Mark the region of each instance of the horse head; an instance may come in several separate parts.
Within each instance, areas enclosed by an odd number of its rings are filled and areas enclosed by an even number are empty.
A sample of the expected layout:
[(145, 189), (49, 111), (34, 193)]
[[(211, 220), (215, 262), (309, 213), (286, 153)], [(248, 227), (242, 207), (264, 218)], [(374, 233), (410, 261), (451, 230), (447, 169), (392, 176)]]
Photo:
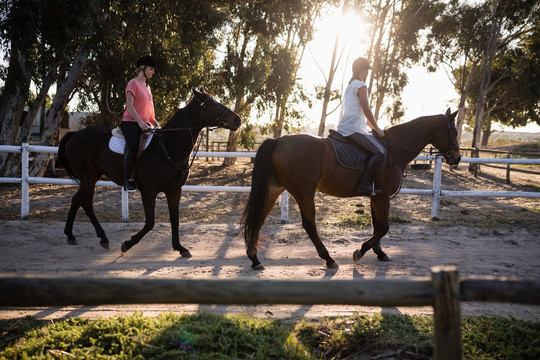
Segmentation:
[(234, 131), (240, 127), (241, 123), (240, 117), (230, 109), (217, 101), (201, 87), (199, 90), (193, 88), (192, 91), (194, 98), (199, 102), (201, 111), (199, 122), (202, 127), (209, 126), (215, 126)]
[(456, 165), (460, 162), (461, 158), (457, 137), (458, 133), (455, 122), (457, 111), (452, 114), (449, 107), (444, 115), (445, 125), (441, 131), (438, 131), (432, 143), (440, 152), (445, 159), (448, 165)]

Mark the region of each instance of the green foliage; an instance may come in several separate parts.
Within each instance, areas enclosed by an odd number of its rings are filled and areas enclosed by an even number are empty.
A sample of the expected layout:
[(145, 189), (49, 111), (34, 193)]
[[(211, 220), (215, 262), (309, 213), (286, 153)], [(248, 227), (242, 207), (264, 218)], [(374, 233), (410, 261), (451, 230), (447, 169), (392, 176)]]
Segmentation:
[(535, 323), (503, 318), (494, 318), (483, 316), (481, 317), (464, 319), (462, 326), (463, 338), (463, 354), (465, 359), (538, 359), (540, 356), (540, 323), (536, 322)]
[[(76, 318), (53, 322), (41, 321), (30, 318), (0, 321), (0, 359), (54, 359), (77, 358), (108, 359), (333, 359), (394, 352), (402, 358), (431, 358), (434, 352), (432, 338), (433, 322), (431, 317), (394, 315), (382, 313), (315, 320), (297, 319), (276, 320), (255, 318), (248, 316), (224, 316), (206, 313), (195, 315), (164, 314), (157, 318), (149, 318), (137, 313), (133, 315), (95, 320)], [(462, 323), (463, 353), (465, 359), (536, 359), (540, 356), (540, 323), (496, 317), (464, 318)]]
[(362, 213), (356, 213), (353, 215), (346, 216), (339, 221), (337, 225), (340, 227), (348, 228), (351, 227), (362, 229), (364, 228), (371, 223), (371, 215), (368, 213), (360, 212)]

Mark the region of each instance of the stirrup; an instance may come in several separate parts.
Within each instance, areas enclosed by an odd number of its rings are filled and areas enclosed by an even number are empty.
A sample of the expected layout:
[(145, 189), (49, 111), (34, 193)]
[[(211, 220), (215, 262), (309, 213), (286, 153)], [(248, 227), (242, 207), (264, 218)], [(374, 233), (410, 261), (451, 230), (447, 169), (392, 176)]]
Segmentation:
[(124, 189), (127, 192), (136, 192), (137, 190), (137, 186), (134, 180), (135, 179), (129, 179), (129, 180), (125, 182)]
[(360, 193), (361, 196), (374, 196), (383, 192), (381, 191), (383, 190), (375, 189), (374, 182), (372, 182), (368, 184), (359, 184), (356, 190)]

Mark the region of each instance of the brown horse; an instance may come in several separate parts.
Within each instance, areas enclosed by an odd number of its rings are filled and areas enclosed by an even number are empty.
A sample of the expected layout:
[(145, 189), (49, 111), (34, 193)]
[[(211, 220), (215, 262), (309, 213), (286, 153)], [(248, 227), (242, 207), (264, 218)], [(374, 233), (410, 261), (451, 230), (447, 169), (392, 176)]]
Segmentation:
[[(126, 252), (153, 228), (155, 219), (155, 203), (157, 194), (163, 192), (167, 198), (172, 234), (172, 247), (184, 257), (191, 257), (190, 251), (179, 243), (179, 204), (183, 186), (187, 180), (190, 168), (190, 156), (201, 130), (207, 126), (212, 126), (235, 130), (242, 124), (239, 116), (225, 106), (218, 102), (201, 88), (201, 92), (193, 89), (193, 97), (184, 108), (177, 110), (162, 129), (152, 130), (155, 134), (150, 143), (137, 160), (134, 174), (142, 199), (145, 215), (145, 226), (121, 246), (121, 251)], [(82, 206), (93, 225), (103, 247), (109, 249), (109, 241), (94, 212), (93, 201), (96, 182), (104, 175), (119, 185), (123, 183), (123, 155), (115, 153), (109, 149), (109, 141), (111, 137), (111, 130), (106, 127), (90, 127), (79, 131), (66, 134), (59, 145), (59, 159), (72, 178), (76, 178), (81, 185), (73, 197), (64, 232), (67, 236), (69, 244), (76, 245), (77, 241), (72, 231), (73, 225), (77, 211)]]
[[(275, 139), (268, 139), (262, 144), (257, 153), (252, 176), (252, 185), (249, 198), (243, 217), (243, 233), (247, 248), (247, 254), (252, 263), (252, 268), (259, 270), (264, 268), (257, 257), (257, 245), (260, 231), (267, 216), (281, 193), (286, 190), (294, 197), (300, 209), (303, 227), (315, 246), (319, 256), (326, 261), (327, 268), (337, 268), (338, 264), (330, 256), (318, 235), (315, 219), (315, 210), (314, 195), (317, 190), (326, 194), (339, 197), (352, 197), (360, 195), (355, 191), (361, 175), (360, 171), (343, 167), (338, 162), (330, 140), (302, 134), (297, 134)], [(373, 249), (380, 261), (389, 261), (388, 257), (381, 248), (380, 240), (389, 231), (389, 218), (390, 198), (399, 191), (406, 166), (429, 144), (436, 147), (449, 165), (459, 164), (460, 157), (455, 120), (456, 113), (451, 114), (449, 108), (446, 114), (423, 117), (386, 129), (384, 139), (387, 150), (387, 162), (374, 175), (375, 187), (382, 192), (370, 197), (373, 236), (354, 252), (353, 258), (356, 263), (369, 249)]]

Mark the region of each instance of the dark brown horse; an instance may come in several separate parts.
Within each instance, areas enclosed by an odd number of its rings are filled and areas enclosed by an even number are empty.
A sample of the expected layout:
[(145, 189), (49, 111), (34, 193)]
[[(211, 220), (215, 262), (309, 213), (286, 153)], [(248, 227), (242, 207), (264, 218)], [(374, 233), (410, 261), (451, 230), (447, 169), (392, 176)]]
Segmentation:
[[(303, 227), (314, 244), (319, 256), (325, 260), (327, 268), (335, 268), (339, 266), (331, 257), (320, 239), (316, 228), (314, 195), (317, 190), (326, 194), (339, 197), (351, 197), (358, 196), (356, 189), (362, 172), (341, 166), (338, 162), (332, 145), (328, 139), (299, 134), (265, 141), (258, 150), (253, 171), (251, 191), (243, 219), (243, 233), (247, 248), (247, 254), (252, 262), (252, 268), (259, 270), (264, 268), (257, 257), (257, 245), (261, 228), (267, 216), (281, 193), (286, 190), (294, 197), (300, 209)], [(422, 117), (386, 130), (384, 138), (387, 149), (387, 162), (374, 176), (375, 187), (383, 192), (370, 197), (373, 234), (353, 255), (354, 261), (358, 261), (369, 249), (373, 249), (381, 261), (390, 260), (382, 249), (379, 241), (389, 231), (389, 219), (390, 197), (399, 191), (406, 166), (423, 150), (426, 145), (431, 144), (439, 150), (449, 165), (459, 164), (460, 157), (455, 120), (456, 113), (450, 114), (450, 108), (446, 114)]]
[[(184, 108), (178, 110), (161, 130), (153, 130), (155, 134), (147, 149), (142, 152), (136, 163), (134, 174), (141, 196), (145, 213), (145, 226), (121, 246), (122, 252), (126, 252), (153, 228), (155, 220), (155, 202), (157, 194), (161, 192), (165, 193), (169, 210), (172, 234), (172, 248), (178, 250), (183, 257), (191, 257), (190, 252), (180, 244), (178, 231), (179, 223), (179, 203), (183, 186), (188, 179), (190, 156), (200, 132), (206, 126), (236, 130), (242, 124), (239, 116), (229, 109), (215, 100), (201, 88), (201, 91), (192, 90), (194, 96)], [(59, 145), (59, 159), (72, 178), (76, 178), (81, 185), (73, 197), (64, 231), (70, 244), (77, 244), (72, 228), (78, 208), (82, 206), (93, 225), (103, 247), (109, 249), (109, 241), (94, 212), (93, 201), (96, 182), (104, 175), (119, 185), (123, 183), (123, 155), (111, 151), (108, 146), (111, 135), (110, 129), (105, 127), (90, 127), (79, 131), (66, 134)]]

